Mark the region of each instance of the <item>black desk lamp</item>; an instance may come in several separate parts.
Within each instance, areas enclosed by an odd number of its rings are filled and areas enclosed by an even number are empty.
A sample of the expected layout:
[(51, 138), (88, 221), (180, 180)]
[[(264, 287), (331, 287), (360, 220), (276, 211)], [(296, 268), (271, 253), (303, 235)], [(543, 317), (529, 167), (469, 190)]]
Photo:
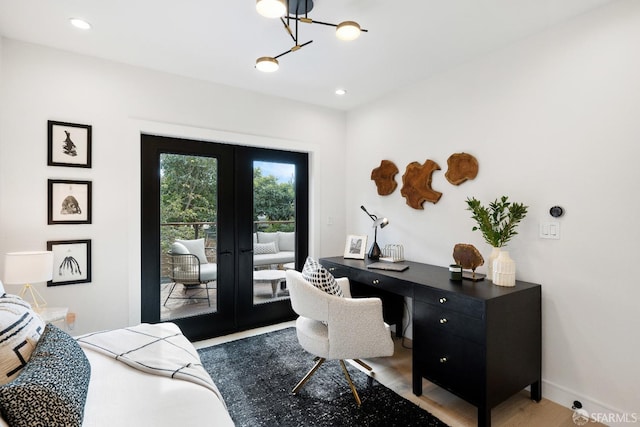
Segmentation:
[(377, 243), (377, 229), (379, 225), (381, 229), (382, 228), (389, 224), (389, 220), (386, 218), (379, 218), (376, 216), (369, 213), (363, 205), (361, 208), (373, 221), (374, 235), (374, 241), (368, 254), (368, 257), (373, 260), (378, 260), (381, 255), (381, 251)]

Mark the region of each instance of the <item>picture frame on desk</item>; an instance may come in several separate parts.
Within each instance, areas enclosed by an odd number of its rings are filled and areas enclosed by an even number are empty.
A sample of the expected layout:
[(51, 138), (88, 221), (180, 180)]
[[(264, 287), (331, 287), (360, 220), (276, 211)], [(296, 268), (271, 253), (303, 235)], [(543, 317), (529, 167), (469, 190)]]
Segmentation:
[(348, 235), (346, 241), (345, 245), (344, 258), (357, 259), (363, 260), (365, 257), (367, 239), (367, 235)]
[(54, 262), (53, 279), (47, 282), (47, 286), (54, 286), (76, 284), (87, 283), (91, 282), (91, 240), (67, 240), (63, 241), (47, 241), (47, 250), (53, 252)]

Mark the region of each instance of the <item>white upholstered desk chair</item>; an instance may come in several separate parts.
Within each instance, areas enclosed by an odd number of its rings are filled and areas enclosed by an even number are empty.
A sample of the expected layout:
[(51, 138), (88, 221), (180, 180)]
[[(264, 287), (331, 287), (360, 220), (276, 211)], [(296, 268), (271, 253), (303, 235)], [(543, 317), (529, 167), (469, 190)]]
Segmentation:
[(297, 337), (301, 346), (308, 352), (316, 356), (316, 364), (294, 388), (292, 392), (296, 394), (322, 364), (326, 360), (338, 359), (357, 403), (359, 407), (361, 402), (356, 389), (346, 368), (344, 359), (352, 359), (369, 371), (373, 369), (359, 359), (394, 355), (394, 346), (389, 328), (383, 321), (382, 304), (380, 298), (351, 298), (348, 278), (335, 279), (342, 289), (344, 297), (331, 295), (317, 288), (303, 278), (300, 272), (289, 270), (285, 273), (293, 309), (299, 316), (296, 322)]

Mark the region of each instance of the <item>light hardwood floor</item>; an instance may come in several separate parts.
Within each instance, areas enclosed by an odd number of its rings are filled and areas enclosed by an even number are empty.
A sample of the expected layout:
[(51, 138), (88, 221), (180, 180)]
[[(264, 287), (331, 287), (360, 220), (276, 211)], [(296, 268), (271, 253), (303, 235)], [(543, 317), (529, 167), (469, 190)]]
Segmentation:
[[(365, 360), (373, 367), (375, 379), (400, 395), (428, 411), (452, 427), (471, 427), (476, 426), (477, 409), (449, 392), (423, 379), (423, 396), (417, 397), (412, 392), (411, 348), (411, 340), (403, 341), (394, 337), (395, 351), (393, 357), (369, 359)], [(572, 419), (573, 411), (544, 398), (544, 386), (543, 388), (543, 400), (538, 403), (532, 401), (527, 391), (521, 392), (499, 405), (492, 410), (492, 427), (576, 427)], [(295, 326), (293, 321), (224, 336), (194, 343), (197, 349), (284, 328)], [(589, 426), (603, 426), (603, 424), (589, 423)], [(353, 366), (364, 371), (359, 365), (352, 363)]]

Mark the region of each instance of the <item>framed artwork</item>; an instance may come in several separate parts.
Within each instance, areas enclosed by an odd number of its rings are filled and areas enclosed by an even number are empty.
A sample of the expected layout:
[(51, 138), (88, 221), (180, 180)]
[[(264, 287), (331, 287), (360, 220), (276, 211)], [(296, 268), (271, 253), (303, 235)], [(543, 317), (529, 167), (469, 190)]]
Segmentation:
[(346, 241), (344, 254), (344, 258), (364, 259), (366, 250), (367, 235), (348, 235)]
[(91, 168), (91, 125), (86, 125), (53, 121), (48, 121), (48, 166), (63, 166), (72, 167)]
[(48, 224), (91, 224), (92, 196), (92, 183), (88, 181), (58, 180), (48, 179)]
[(47, 250), (53, 252), (53, 270), (52, 280), (47, 282), (47, 286), (53, 286), (84, 283), (91, 282), (91, 240), (68, 240), (64, 241), (47, 241)]

